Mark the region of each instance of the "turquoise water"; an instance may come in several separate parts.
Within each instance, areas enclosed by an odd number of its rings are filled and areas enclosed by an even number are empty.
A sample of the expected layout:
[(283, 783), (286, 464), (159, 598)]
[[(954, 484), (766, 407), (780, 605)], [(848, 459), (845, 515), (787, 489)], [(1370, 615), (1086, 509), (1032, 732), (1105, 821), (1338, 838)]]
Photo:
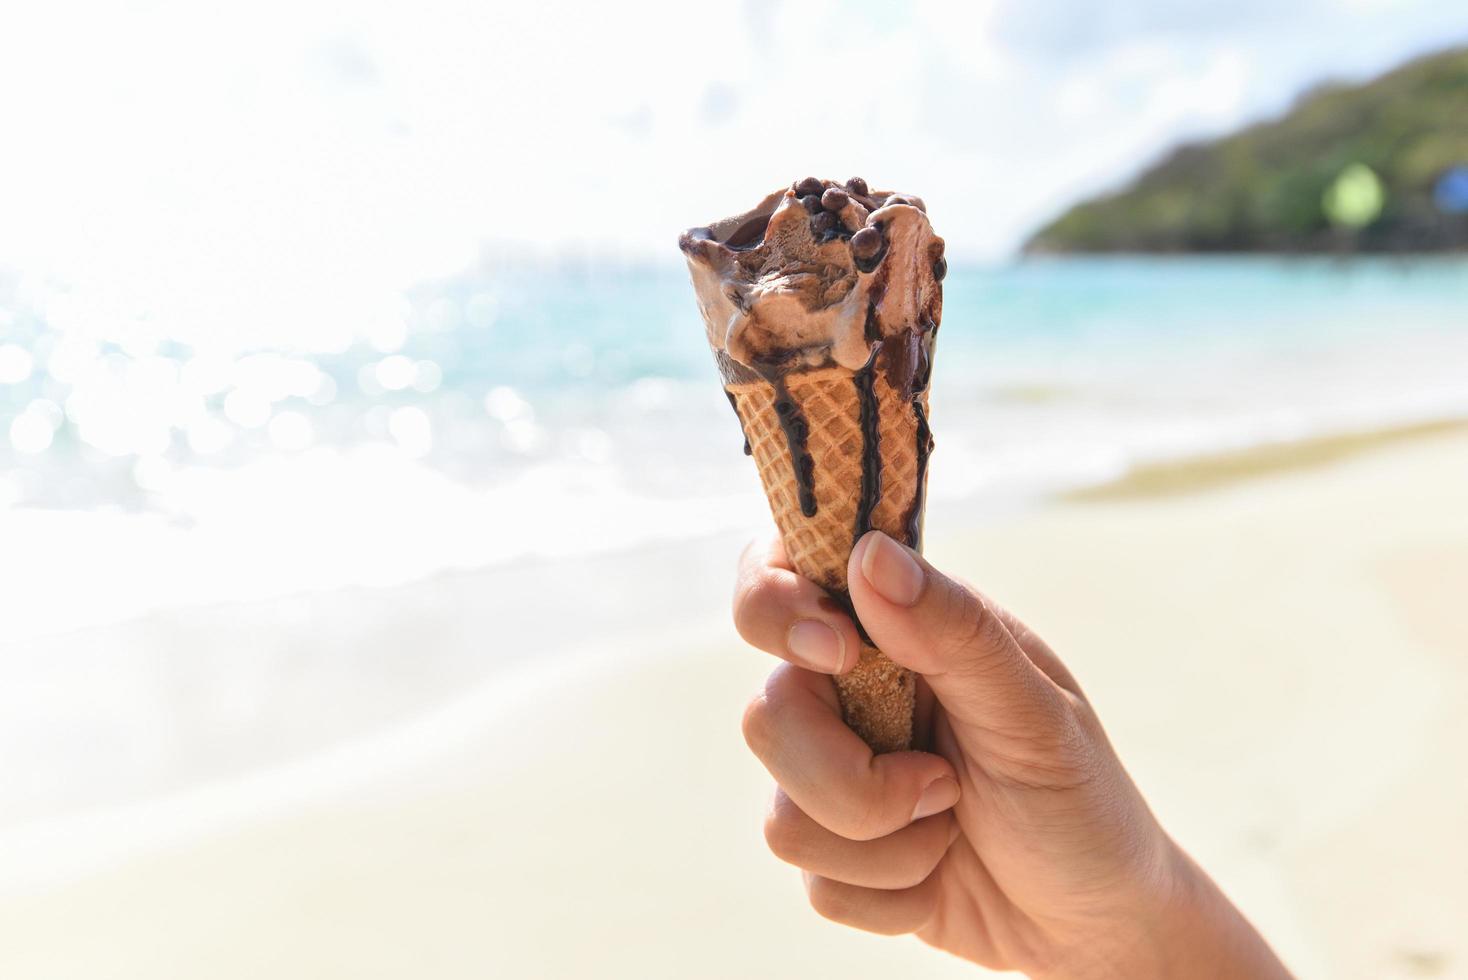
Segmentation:
[[(525, 517), (506, 543), (454, 558), (461, 563), (538, 550), (537, 525), (573, 523), (555, 550), (597, 549), (729, 525), (730, 500), (759, 500), (734, 420), (721, 397), (684, 271), (676, 263), (653, 268), (568, 264), (477, 272), (414, 289), (406, 333), (338, 350), (199, 352), (177, 342), (130, 349), (103, 324), (59, 330), (13, 296), (0, 295), (0, 502), (13, 507), (158, 513), (186, 526), (249, 506), (264, 527), (310, 528), (340, 520), (332, 495), (359, 500), (363, 513), (397, 514), (431, 508), (468, 515), (487, 497)], [(1120, 258), (1031, 261), (950, 271), (934, 385), (934, 500), (1024, 496), (1114, 477), (1140, 462), (1468, 413), (1468, 260)], [(371, 480), (353, 466), (371, 458)]]
[[(1085, 260), (1037, 260), (993, 267), (955, 268), (945, 284), (944, 357), (964, 362), (994, 348), (1027, 350), (1049, 346), (1184, 345), (1223, 340), (1269, 345), (1310, 336), (1331, 344), (1346, 330), (1372, 330), (1388, 319), (1398, 328), (1468, 325), (1468, 260), (1170, 259), (1121, 258)], [(414, 346), (445, 363), (448, 383), (468, 387), (487, 381), (542, 391), (628, 383), (641, 376), (706, 379), (708, 362), (684, 272), (679, 266), (654, 269), (574, 269), (532, 272), (504, 280), (488, 279), (498, 305), (492, 329), (480, 330), (454, 322), (437, 336), (420, 336)], [(420, 303), (448, 300), (466, 308), (486, 283), (472, 279), (421, 291)]]

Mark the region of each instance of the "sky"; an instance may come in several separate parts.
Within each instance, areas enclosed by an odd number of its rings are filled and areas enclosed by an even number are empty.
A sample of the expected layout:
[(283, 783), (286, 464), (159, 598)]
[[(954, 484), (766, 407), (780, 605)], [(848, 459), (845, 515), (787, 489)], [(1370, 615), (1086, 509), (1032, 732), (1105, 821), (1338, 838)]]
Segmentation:
[(42, 312), (57, 328), (100, 335), (174, 336), (198, 345), (332, 348), (402, 321), (404, 290), (495, 255), (573, 252), (632, 262), (676, 262), (677, 231), (744, 208), (774, 187), (810, 173), (921, 193), (955, 260), (991, 260), (1011, 254), (1028, 230), (1079, 196), (1117, 183), (1171, 144), (1282, 111), (1303, 88), (1323, 80), (1365, 78), (1417, 53), (1468, 41), (1468, 8), (1438, 0), (1234, 0), (1230, 4), (1153, 0), (996, 0), (884, 2), (500, 2), (324, 3), (205, 5), (190, 2), (68, 3), (63, 0), (9, 11), (0, 45), (0, 297)]

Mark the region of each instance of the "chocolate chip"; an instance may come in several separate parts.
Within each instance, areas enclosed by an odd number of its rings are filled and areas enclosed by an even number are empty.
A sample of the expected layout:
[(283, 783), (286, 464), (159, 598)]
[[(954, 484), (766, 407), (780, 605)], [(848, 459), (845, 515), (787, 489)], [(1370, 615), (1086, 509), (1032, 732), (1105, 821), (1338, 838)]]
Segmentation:
[(946, 258), (939, 257), (932, 265), (932, 271), (934, 279), (940, 282), (945, 278), (947, 270), (947, 265)]
[(857, 231), (850, 241), (851, 248), (854, 259), (859, 263), (870, 261), (879, 254), (883, 246), (883, 236), (876, 228), (868, 226)]
[(823, 211), (811, 218), (811, 227), (813, 235), (826, 239), (836, 231), (838, 223), (837, 217), (833, 212)]
[(846, 181), (845, 186), (851, 193), (858, 196), (865, 197), (869, 195), (869, 189), (865, 180), (860, 177), (852, 177)]
[(885, 199), (882, 205), (884, 207), (899, 204), (910, 204), (911, 202), (904, 196), (900, 194), (892, 194)]
[(838, 187), (831, 187), (824, 190), (820, 199), (821, 206), (828, 211), (836, 212), (845, 207), (849, 199), (847, 193)]
[(802, 197), (813, 194), (818, 196), (822, 193), (824, 186), (820, 180), (814, 177), (806, 177), (794, 185), (794, 189), (797, 195)]
[(820, 212), (822, 207), (822, 200), (820, 195), (814, 194), (808, 194), (800, 198), (801, 203), (809, 213), (816, 214)]

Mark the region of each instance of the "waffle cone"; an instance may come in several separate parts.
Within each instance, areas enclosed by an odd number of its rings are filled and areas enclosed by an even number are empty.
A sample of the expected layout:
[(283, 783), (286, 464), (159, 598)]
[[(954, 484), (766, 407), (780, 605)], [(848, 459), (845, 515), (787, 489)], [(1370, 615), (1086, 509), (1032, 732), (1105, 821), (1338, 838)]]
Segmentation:
[[(842, 367), (787, 374), (784, 386), (809, 425), (806, 447), (813, 463), (814, 515), (804, 514), (791, 447), (776, 409), (777, 389), (764, 380), (726, 385), (742, 424), (788, 556), (797, 572), (830, 592), (849, 609), (846, 566), (856, 540), (866, 529), (862, 522), (864, 456), (867, 450), (860, 378)], [(919, 546), (925, 472), (923, 462), (928, 434), (917, 407), (926, 412), (926, 391), (913, 400), (892, 387), (880, 356), (870, 375), (875, 405), (875, 432), (880, 490), (870, 514), (869, 526), (911, 546)], [(846, 721), (876, 752), (898, 751), (912, 746), (915, 675), (894, 663), (869, 643), (863, 642), (857, 667), (835, 680)]]

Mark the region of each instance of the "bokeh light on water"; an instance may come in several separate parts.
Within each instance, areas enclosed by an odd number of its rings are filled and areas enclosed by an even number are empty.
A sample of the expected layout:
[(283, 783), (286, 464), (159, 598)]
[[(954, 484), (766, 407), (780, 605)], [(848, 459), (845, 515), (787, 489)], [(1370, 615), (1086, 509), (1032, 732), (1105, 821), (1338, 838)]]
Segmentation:
[[(339, 351), (201, 349), (62, 308), (59, 318), (10, 299), (4, 313), (10, 330), (0, 350), (0, 429), (10, 503), (55, 508), (117, 507), (187, 517), (188, 507), (172, 492), (185, 474), (202, 469), (228, 474), (266, 459), (321, 454), (340, 459), (372, 446), (472, 488), (510, 487), (537, 469), (593, 494), (631, 494), (648, 500), (711, 498), (744, 486), (733, 423), (722, 405), (684, 275), (676, 266), (592, 269), (549, 266), (534, 270), (488, 270), (418, 288), (395, 313), (363, 327), (356, 342)], [(1120, 348), (1139, 366), (1200, 344), (1341, 345), (1348, 338), (1386, 342), (1385, 324), (1405, 302), (1422, 306), (1418, 324), (1454, 324), (1463, 295), (1462, 270), (1450, 261), (1414, 267), (1368, 261), (1347, 265), (1243, 261), (1169, 265), (1167, 278), (1148, 275), (1146, 262), (1034, 263), (1013, 267), (957, 268), (951, 278), (938, 374), (968, 380), (941, 393), (940, 407), (975, 421), (974, 433), (947, 438), (939, 465), (974, 474), (964, 452), (1026, 445), (1045, 413), (1035, 407), (995, 428), (985, 401), (1045, 387), (1052, 415), (1072, 402), (1095, 412)], [(1124, 424), (1112, 408), (1100, 448), (1120, 461), (1139, 451), (1144, 427)], [(1357, 221), (1369, 211), (1364, 177), (1348, 169), (1339, 196), (1343, 213)], [(1090, 444), (1069, 454), (1055, 447), (1046, 463), (1057, 480), (1099, 447)], [(1089, 363), (1094, 379), (1080, 384), (1055, 372), (1068, 362)], [(1198, 301), (1207, 294), (1225, 298), (1246, 322), (1236, 322)], [(1220, 390), (1219, 418), (1270, 407), (1232, 404)], [(993, 464), (972, 478), (990, 484), (1005, 474)]]

